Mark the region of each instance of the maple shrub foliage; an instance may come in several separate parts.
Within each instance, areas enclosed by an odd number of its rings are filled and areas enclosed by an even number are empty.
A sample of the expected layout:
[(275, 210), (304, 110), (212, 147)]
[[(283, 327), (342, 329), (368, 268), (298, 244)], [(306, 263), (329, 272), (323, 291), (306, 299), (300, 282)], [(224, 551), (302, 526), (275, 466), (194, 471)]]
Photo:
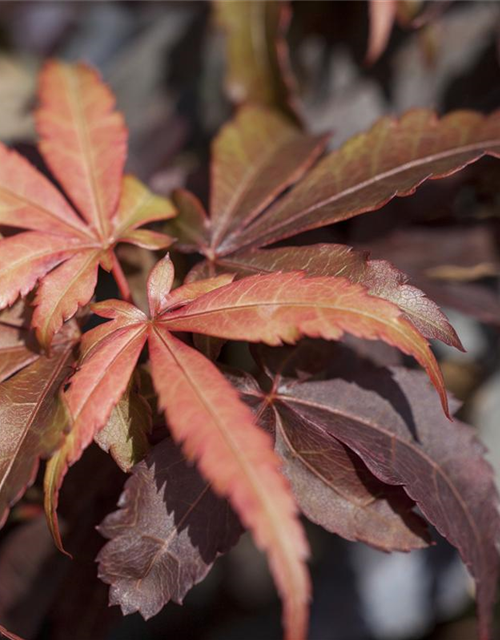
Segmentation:
[[(498, 576), (498, 500), (491, 472), (472, 428), (450, 418), (458, 403), (448, 399), (428, 338), (462, 349), (460, 340), (440, 309), (390, 264), (337, 244), (267, 247), (300, 233), (378, 209), (394, 196), (409, 196), (425, 180), (446, 177), (486, 154), (500, 156), (500, 113), (485, 116), (463, 110), (440, 118), (426, 110), (414, 110), (397, 119), (385, 118), (321, 159), (328, 137), (309, 135), (269, 108), (246, 106), (217, 135), (212, 148), (210, 214), (189, 191), (175, 191), (171, 201), (154, 195), (134, 177), (124, 176), (127, 130), (110, 91), (91, 68), (51, 61), (41, 70), (36, 118), (40, 152), (58, 187), (13, 150), (0, 146), (0, 307), (0, 520), (4, 524), (10, 508), (34, 481), (41, 458), (47, 460), (44, 485), (47, 520), (58, 548), (64, 550), (56, 514), (62, 479), (94, 440), (129, 475), (116, 512), (109, 514), (98, 529), (107, 540), (99, 554), (99, 577), (110, 586), (110, 602), (149, 618), (171, 600), (180, 603), (190, 588), (204, 578), (219, 554), (229, 551), (246, 527), (266, 557), (283, 605), (283, 623), (286, 639), (305, 639), (311, 590), (306, 563), (310, 554), (299, 514), (337, 534), (385, 550), (409, 551), (431, 544), (426, 520), (457, 548), (476, 583), (480, 638), (491, 638), (491, 616)], [(155, 251), (166, 249), (203, 255), (180, 286), (174, 287), (174, 266), (168, 254), (158, 260), (147, 280), (148, 310), (135, 305), (114, 248), (122, 241)], [(377, 364), (341, 338), (346, 334), (368, 340), (381, 340), (414, 358), (425, 372)], [(217, 364), (220, 349), (226, 340), (252, 342), (253, 372), (232, 370)], [(122, 299), (104, 300), (90, 307), (100, 268), (113, 273)], [(168, 427), (152, 446), (149, 436), (155, 414)], [(105, 319), (87, 331), (90, 314)], [(155, 392), (142, 393), (151, 380)], [(163, 232), (157, 223), (169, 219)], [(143, 226), (156, 221), (156, 231)]]

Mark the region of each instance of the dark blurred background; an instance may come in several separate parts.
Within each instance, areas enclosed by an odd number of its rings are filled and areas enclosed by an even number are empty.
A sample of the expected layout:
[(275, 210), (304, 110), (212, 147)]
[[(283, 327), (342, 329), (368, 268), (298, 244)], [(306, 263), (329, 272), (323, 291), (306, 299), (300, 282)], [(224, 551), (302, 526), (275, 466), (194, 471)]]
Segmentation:
[[(30, 110), (35, 102), (36, 71), (48, 56), (87, 61), (97, 66), (113, 89), (130, 129), (129, 169), (162, 194), (186, 185), (206, 200), (210, 140), (234, 109), (223, 88), (226, 69), (225, 36), (215, 23), (210, 2), (40, 2), (1, 2), (0, 7), (0, 137), (39, 164)], [(233, 551), (218, 561), (206, 580), (191, 591), (182, 607), (171, 604), (147, 623), (136, 614), (123, 619), (117, 607), (107, 608), (107, 587), (97, 581), (94, 558), (103, 541), (93, 528), (114, 507), (123, 477), (100, 450), (92, 450), (70, 473), (61, 498), (61, 518), (78, 522), (73, 561), (56, 553), (40, 512), (41, 494), (37, 483), (15, 509), (0, 536), (0, 622), (28, 640), (178, 640), (268, 640), (280, 638), (280, 607), (263, 556), (256, 552), (247, 534)], [(499, 28), (500, 4), (494, 1), (431, 2), (418, 9), (430, 13), (419, 27), (396, 24), (384, 53), (372, 67), (364, 64), (369, 28), (367, 2), (359, 1), (310, 2), (292, 2), (292, 21), (287, 35), (303, 124), (313, 131), (334, 130), (333, 148), (369, 126), (380, 116), (420, 106), (435, 108), (439, 113), (462, 107), (488, 112), (500, 106)], [(498, 421), (500, 406), (498, 264), (499, 164), (484, 160), (454, 177), (423, 187), (414, 198), (393, 200), (378, 216), (365, 216), (307, 236), (303, 241), (341, 241), (372, 249), (374, 257), (387, 257), (418, 280), (425, 269), (430, 288), (439, 286), (428, 275), (429, 268), (441, 265), (445, 252), (456, 252), (456, 261), (491, 265), (473, 284), (472, 308), (460, 308), (461, 289), (441, 288), (438, 293), (467, 349), (466, 355), (439, 348), (448, 386), (465, 404), (461, 414), (476, 426), (491, 449), (490, 460), (500, 468)], [(472, 583), (454, 550), (436, 536), (436, 546), (418, 553), (389, 555), (342, 540), (306, 522), (313, 551), (311, 564), (314, 586), (310, 640), (473, 640), (475, 631)], [(86, 498), (94, 486), (100, 490), (98, 501)]]

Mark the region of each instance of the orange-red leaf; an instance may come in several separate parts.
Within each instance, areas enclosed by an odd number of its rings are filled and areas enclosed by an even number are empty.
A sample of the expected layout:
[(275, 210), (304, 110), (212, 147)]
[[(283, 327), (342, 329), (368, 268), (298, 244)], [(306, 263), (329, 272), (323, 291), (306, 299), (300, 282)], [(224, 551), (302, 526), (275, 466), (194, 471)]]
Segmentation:
[(97, 280), (100, 255), (101, 251), (92, 249), (79, 252), (45, 277), (38, 289), (34, 303), (36, 307), (33, 316), (32, 325), (36, 330), (37, 337), (40, 344), (46, 348), (50, 346), (54, 335), (60, 329), (64, 322), (73, 316), (79, 308), (87, 304), (93, 295)]
[(51, 61), (45, 65), (40, 77), (39, 95), (41, 104), (36, 117), (36, 125), (41, 139), (40, 149), (51, 170), (89, 224), (104, 238), (109, 232), (111, 219), (118, 203), (126, 154), (127, 133), (122, 116), (114, 110), (115, 104), (114, 96), (101, 80), (97, 72), (84, 64), (71, 65), (55, 61)]
[(0, 142), (0, 224), (14, 227), (31, 229), (53, 234), (88, 237), (89, 235), (84, 224), (57, 189), (38, 171), (25, 159), (16, 152), (7, 148)]
[(273, 451), (270, 438), (256, 426), (251, 412), (240, 400), (236, 392), (214, 365), (199, 353), (172, 336), (160, 324), (151, 328), (149, 341), (153, 380), (158, 393), (161, 407), (165, 410), (173, 436), (181, 443), (188, 458), (196, 461), (201, 472), (212, 484), (216, 492), (228, 499), (246, 526), (252, 531), (257, 545), (267, 552), (272, 573), (284, 602), (284, 626), (288, 640), (304, 639), (306, 635), (308, 602), (310, 588), (305, 563), (308, 553), (307, 543), (297, 517), (297, 509), (287, 482), (279, 471), (280, 461)]
[(261, 342), (271, 345), (296, 342), (301, 336), (320, 337), (328, 339), (339, 339), (345, 331), (361, 338), (382, 340), (413, 356), (427, 371), (441, 398), (444, 410), (448, 414), (447, 400), (441, 372), (427, 342), (393, 303), (369, 295), (365, 288), (342, 278), (305, 278), (301, 272), (250, 277), (227, 285), (203, 296), (181, 309), (166, 316), (163, 322), (172, 331), (191, 331), (228, 339)]
[(0, 309), (13, 304), (19, 296), (23, 296), (33, 289), (39, 279), (43, 277), (52, 269), (79, 249), (80, 241), (59, 236), (27, 231), (23, 233), (0, 240)]

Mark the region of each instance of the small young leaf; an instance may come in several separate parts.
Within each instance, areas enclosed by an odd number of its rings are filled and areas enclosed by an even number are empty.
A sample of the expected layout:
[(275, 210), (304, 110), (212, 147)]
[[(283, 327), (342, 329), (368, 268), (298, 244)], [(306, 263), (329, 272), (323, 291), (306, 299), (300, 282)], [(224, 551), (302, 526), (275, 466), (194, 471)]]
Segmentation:
[(152, 418), (151, 409), (147, 401), (133, 388), (133, 384), (130, 384), (125, 393), (116, 405), (105, 427), (94, 436), (94, 441), (104, 450), (110, 453), (120, 468), (125, 472), (129, 472), (131, 468), (145, 457), (149, 450), (148, 434), (152, 427)]

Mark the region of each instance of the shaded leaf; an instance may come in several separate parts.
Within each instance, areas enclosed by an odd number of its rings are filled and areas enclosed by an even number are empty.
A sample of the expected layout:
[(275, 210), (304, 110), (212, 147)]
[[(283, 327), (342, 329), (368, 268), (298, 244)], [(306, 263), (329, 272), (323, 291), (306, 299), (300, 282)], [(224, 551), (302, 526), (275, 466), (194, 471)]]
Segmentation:
[(285, 461), (284, 472), (289, 479), (302, 512), (312, 521), (347, 539), (361, 541), (386, 551), (406, 551), (427, 546), (430, 540), (426, 525), (412, 510), (414, 503), (401, 491), (380, 482), (370, 473), (362, 461), (349, 449), (310, 422), (283, 406), (279, 406), (276, 421), (276, 450)]
[(314, 423), (305, 420), (284, 403), (275, 403), (272, 398), (275, 393), (286, 393), (288, 384), (293, 386), (324, 370), (333, 354), (329, 347), (319, 341), (306, 340), (295, 348), (263, 349), (267, 363), (272, 359), (273, 371), (267, 370), (272, 390), (271, 396), (254, 379), (248, 374), (227, 372), (229, 379), (239, 390), (242, 398), (254, 411), (262, 428), (274, 435), (276, 452), (283, 458), (283, 472), (288, 478), (301, 510), (307, 518), (331, 532), (350, 540), (358, 540), (387, 551), (396, 550), (408, 551), (415, 548), (425, 547), (430, 540), (424, 521), (411, 511), (414, 505), (401, 488), (388, 485), (379, 481), (356, 454)]
[(227, 53), (225, 58), (228, 65), (226, 80), (226, 86), (229, 97), (236, 103), (257, 103), (278, 108), (293, 119), (297, 119), (297, 108), (293, 98), (294, 82), (289, 63), (287, 45), (284, 37), (291, 17), (288, 4), (282, 1), (259, 3), (248, 0), (218, 0), (215, 4), (216, 18), (227, 34)]
[(74, 344), (70, 343), (56, 346), (52, 357), (40, 357), (0, 386), (0, 430), (2, 435), (0, 445), (0, 525), (4, 522), (10, 506), (18, 500), (33, 481), (38, 468), (38, 459), (49, 457), (61, 441), (63, 429), (66, 425), (63, 414), (60, 410), (58, 395), (60, 385), (69, 373), (73, 358), (72, 349)]
[[(12, 312), (16, 308), (11, 308), (0, 313), (0, 383), (38, 358), (39, 354), (37, 353), (34, 342), (22, 318), (18, 319), (13, 316)], [(24, 305), (16, 305), (17, 308), (24, 307)]]
[(304, 420), (315, 425), (343, 443), (360, 456), (371, 472), (383, 482), (402, 486), (410, 497), (415, 500), (424, 516), (457, 548), (476, 581), (481, 633), (481, 638), (490, 638), (489, 630), (498, 574), (498, 554), (496, 546), (500, 529), (497, 496), (490, 467), (484, 459), (484, 451), (471, 428), (456, 421), (451, 423), (443, 417), (437, 405), (429, 395), (429, 388), (421, 374), (399, 368), (377, 369), (364, 362), (339, 359), (333, 362), (327, 379), (286, 386), (276, 397), (277, 404), (283, 403)]
[(167, 223), (166, 230), (176, 238), (176, 248), (188, 253), (207, 249), (209, 244), (209, 227), (210, 223), (204, 207), (197, 197), (189, 191), (182, 189), (176, 189), (173, 194), (173, 202), (178, 212), (177, 218)]
[(189, 589), (204, 578), (219, 554), (227, 552), (237, 541), (241, 532), (241, 527), (226, 501), (216, 497), (194, 467), (187, 464), (180, 450), (171, 440), (167, 439), (156, 445), (145, 461), (135, 467), (118, 504), (120, 510), (107, 516), (99, 528), (100, 533), (110, 540), (99, 554), (99, 577), (110, 585), (110, 604), (119, 604), (124, 614), (138, 611), (147, 619), (159, 612), (164, 605), (171, 600), (180, 604)]
[(133, 466), (142, 460), (150, 449), (148, 437), (152, 427), (152, 418), (151, 409), (147, 401), (130, 384), (125, 393), (116, 405), (105, 427), (97, 433), (94, 439), (101, 448), (110, 453), (120, 468), (125, 472), (129, 472)]

